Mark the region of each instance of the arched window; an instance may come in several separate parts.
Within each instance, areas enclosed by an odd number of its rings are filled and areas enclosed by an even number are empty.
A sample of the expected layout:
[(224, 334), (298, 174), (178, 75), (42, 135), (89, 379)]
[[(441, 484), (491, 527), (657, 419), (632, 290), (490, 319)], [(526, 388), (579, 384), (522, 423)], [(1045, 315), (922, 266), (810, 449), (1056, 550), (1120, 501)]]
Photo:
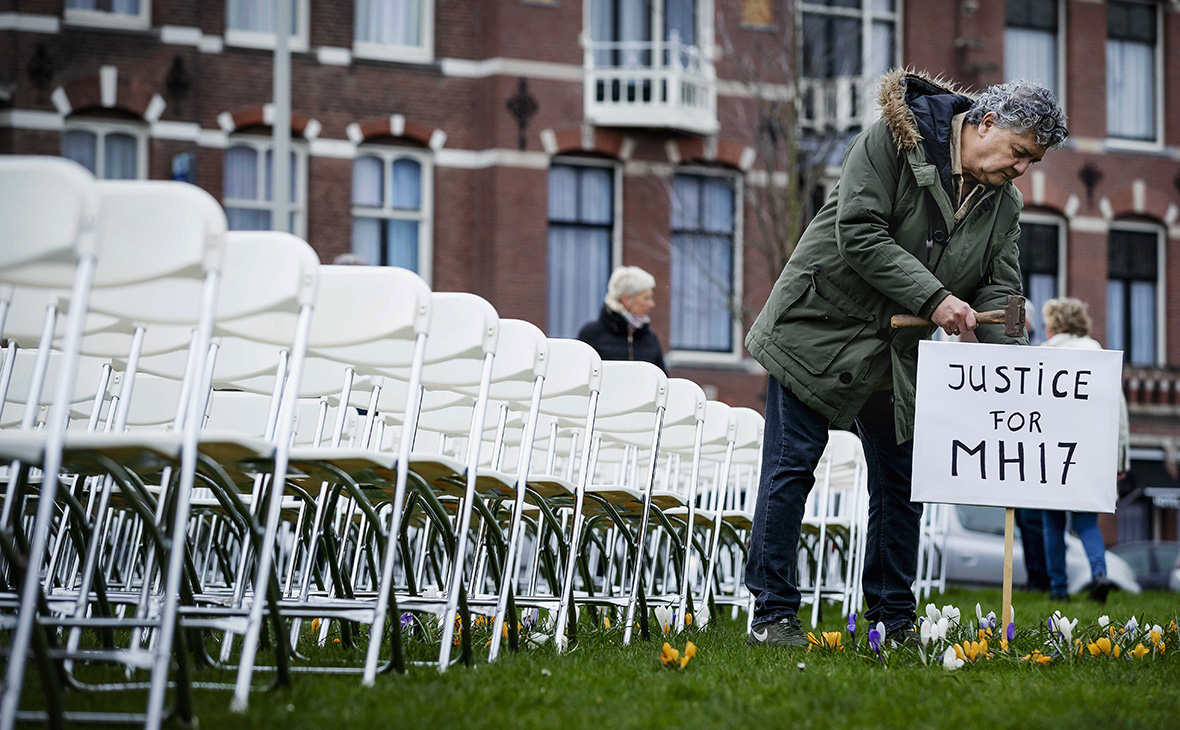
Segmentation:
[(1112, 224), (1109, 236), (1107, 296), (1106, 345), (1107, 349), (1124, 350), (1124, 364), (1139, 366), (1154, 366), (1161, 363), (1163, 348), (1161, 302), (1163, 262), (1162, 228), (1151, 224), (1118, 221)]
[(612, 267), (617, 215), (615, 202), (617, 167), (610, 162), (588, 159), (570, 159), (554, 162), (550, 169), (548, 187), (548, 334), (553, 337), (574, 337), (585, 322), (598, 318)]
[(145, 124), (115, 119), (99, 118), (71, 117), (66, 120), (62, 137), (62, 155), (79, 163), (100, 179), (117, 180), (147, 179), (147, 128)]
[(396, 266), (413, 270), (429, 282), (432, 257), (431, 244), (432, 163), (429, 153), (409, 148), (366, 145), (359, 149), (353, 164), (353, 187), (352, 194), (353, 214), (352, 251), (371, 264)]
[[(223, 202), (231, 230), (271, 230), (275, 199), (272, 182), (273, 158), (272, 142), (269, 138), (237, 135), (231, 137), (225, 156)], [(292, 233), (301, 237), (306, 236), (306, 150), (304, 145), (293, 143), (290, 155), (291, 179), (288, 193), (291, 206), (289, 226)]]

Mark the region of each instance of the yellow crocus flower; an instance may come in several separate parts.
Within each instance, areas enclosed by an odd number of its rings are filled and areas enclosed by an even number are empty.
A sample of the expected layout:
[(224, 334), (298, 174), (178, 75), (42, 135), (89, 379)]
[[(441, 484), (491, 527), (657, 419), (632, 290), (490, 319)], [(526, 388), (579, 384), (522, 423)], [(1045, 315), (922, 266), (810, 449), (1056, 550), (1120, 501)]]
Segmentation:
[(1149, 653), (1149, 650), (1140, 642), (1130, 653), (1133, 658), (1137, 659)]

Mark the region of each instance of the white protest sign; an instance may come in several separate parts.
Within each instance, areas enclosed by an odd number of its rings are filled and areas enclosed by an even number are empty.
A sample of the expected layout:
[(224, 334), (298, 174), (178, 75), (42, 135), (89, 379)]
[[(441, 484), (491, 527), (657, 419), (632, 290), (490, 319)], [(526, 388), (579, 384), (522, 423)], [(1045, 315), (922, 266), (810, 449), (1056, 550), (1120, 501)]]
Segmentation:
[(1115, 351), (922, 341), (919, 348), (913, 464), (912, 497), (913, 501), (1114, 513), (1117, 494), (1116, 479), (1122, 352)]

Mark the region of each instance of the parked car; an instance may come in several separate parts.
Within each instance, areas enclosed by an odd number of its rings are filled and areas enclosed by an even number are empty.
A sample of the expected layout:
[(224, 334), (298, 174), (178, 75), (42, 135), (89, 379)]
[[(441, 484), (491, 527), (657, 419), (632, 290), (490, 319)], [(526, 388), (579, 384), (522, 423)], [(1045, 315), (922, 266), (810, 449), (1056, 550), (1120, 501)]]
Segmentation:
[(1180, 541), (1130, 541), (1113, 545), (1109, 550), (1125, 560), (1135, 573), (1137, 580), (1143, 589), (1180, 590)]
[[(981, 585), (1002, 583), (1004, 552), (1004, 508), (956, 505), (951, 509), (946, 544), (947, 582)], [(1089, 563), (1080, 540), (1070, 532), (1065, 535), (1068, 586), (1071, 594), (1084, 589), (1091, 579)], [(1124, 559), (1108, 550), (1106, 554), (1107, 577), (1119, 589), (1138, 594), (1141, 589), (1134, 572)], [(1027, 572), (1025, 567), (1019, 527), (1015, 531), (1013, 550), (1013, 586), (1021, 586), (1027, 583)]]

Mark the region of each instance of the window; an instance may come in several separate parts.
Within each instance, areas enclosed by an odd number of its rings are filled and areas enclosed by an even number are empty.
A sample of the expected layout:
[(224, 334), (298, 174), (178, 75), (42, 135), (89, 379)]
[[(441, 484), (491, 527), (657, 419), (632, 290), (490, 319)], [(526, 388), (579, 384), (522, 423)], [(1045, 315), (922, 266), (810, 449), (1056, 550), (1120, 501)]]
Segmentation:
[(662, 43), (667, 46), (674, 44), (689, 47), (678, 54), (669, 49), (665, 49), (661, 67), (677, 60), (680, 67), (690, 67), (698, 62), (697, 54), (691, 49), (697, 45), (698, 27), (696, 0), (664, 0), (662, 4), (662, 17), (656, 18), (657, 5), (650, 0), (591, 0), (591, 33), (595, 45), (594, 62), (597, 67), (618, 68), (637, 68), (651, 66), (656, 27), (662, 28)]
[(1155, 142), (1158, 137), (1158, 116), (1161, 105), (1157, 96), (1158, 70), (1157, 46), (1158, 6), (1153, 3), (1111, 1), (1107, 5), (1106, 77), (1107, 99), (1107, 132), (1110, 137), (1138, 141)]
[(674, 177), (672, 194), (671, 299), (671, 349), (727, 353), (734, 351), (734, 316), (732, 305), (735, 295), (735, 186), (731, 177), (679, 174)]
[(1157, 364), (1159, 267), (1159, 232), (1152, 227), (1122, 224), (1117, 228), (1111, 228), (1108, 249), (1107, 316), (1107, 349), (1124, 350), (1124, 364), (1150, 366)]
[(93, 120), (67, 120), (62, 137), (62, 155), (79, 163), (100, 179), (117, 180), (145, 179), (147, 175), (147, 156), (146, 127), (142, 125)]
[[(224, 204), (230, 230), (271, 230), (273, 210), (272, 162), (273, 154), (270, 141), (265, 139), (232, 138), (225, 155)], [(304, 236), (305, 224), (304, 213), (306, 166), (305, 152), (293, 144), (291, 154), (291, 182), (289, 195), (291, 203), (290, 229), (295, 235)]]
[(363, 148), (353, 163), (353, 212), (352, 251), (370, 264), (405, 268), (415, 271), (429, 281), (431, 228), (431, 167), (428, 155), (407, 150)]
[(548, 330), (551, 337), (574, 337), (586, 322), (597, 318), (603, 302), (611, 269), (615, 214), (615, 171), (614, 166), (555, 164), (550, 169), (548, 191)]
[[(227, 0), (227, 16), (225, 42), (231, 45), (259, 48), (273, 48), (277, 8), (276, 0)], [(291, 23), (289, 45), (292, 50), (308, 50), (308, 0), (291, 0)]]
[(1019, 245), (1019, 263), (1022, 276), (1022, 290), (1029, 303), (1027, 314), (1029, 320), (1030, 344), (1039, 345), (1047, 339), (1041, 319), (1041, 308), (1046, 301), (1059, 295), (1058, 284), (1060, 261), (1059, 251), (1062, 227), (1055, 223), (1028, 222), (1022, 219)]
[(429, 61), (433, 55), (433, 0), (358, 0), (355, 5), (354, 42), (354, 54), (365, 57), (392, 60), (417, 61)]
[(876, 77), (888, 71), (895, 63), (895, 24), (897, 19), (894, 0), (815, 0), (800, 3), (802, 19), (803, 77), (815, 79), (826, 79), (866, 75)]
[(147, 28), (150, 24), (150, 0), (66, 0), (64, 17), (67, 23), (83, 25), (129, 28)]
[(831, 128), (842, 132), (861, 128), (873, 119), (878, 78), (896, 65), (897, 53), (896, 35), (899, 16), (896, 10), (896, 0), (814, 0), (798, 4), (802, 66), (802, 77), (800, 81), (801, 113), (800, 124), (806, 128)]
[(1024, 79), (1040, 83), (1058, 94), (1058, 41), (1059, 13), (1057, 0), (1007, 0), (1007, 17), (1004, 41), (1005, 78), (1009, 80)]

